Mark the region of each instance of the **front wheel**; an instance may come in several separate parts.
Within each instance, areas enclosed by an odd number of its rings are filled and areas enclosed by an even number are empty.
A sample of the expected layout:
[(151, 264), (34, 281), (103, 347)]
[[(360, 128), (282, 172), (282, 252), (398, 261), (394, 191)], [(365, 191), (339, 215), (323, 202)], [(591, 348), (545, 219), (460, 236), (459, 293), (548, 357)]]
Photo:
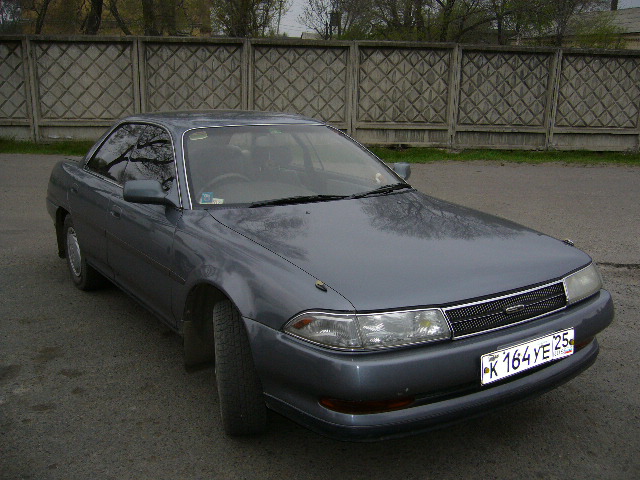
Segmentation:
[(233, 436), (257, 434), (266, 431), (266, 419), (267, 415), (261, 383), (255, 368), (245, 327), (239, 312), (229, 300), (217, 302), (213, 309), (213, 317), (216, 375), (218, 393), (223, 427), (226, 434)]
[(65, 253), (68, 267), (73, 283), (81, 290), (92, 290), (102, 285), (104, 279), (100, 274), (87, 263), (80, 246), (71, 216), (67, 215), (64, 220), (64, 225), (63, 229), (64, 233), (65, 249)]

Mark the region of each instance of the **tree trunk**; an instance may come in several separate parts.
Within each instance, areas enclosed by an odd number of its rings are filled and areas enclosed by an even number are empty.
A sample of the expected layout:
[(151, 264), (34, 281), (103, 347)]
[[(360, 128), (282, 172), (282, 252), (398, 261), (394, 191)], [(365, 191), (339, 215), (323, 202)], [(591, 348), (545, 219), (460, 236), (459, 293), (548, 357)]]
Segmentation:
[(116, 4), (116, 0), (109, 0), (109, 9), (115, 20), (118, 25), (125, 35), (132, 35), (132, 34), (128, 27), (120, 15)]
[(200, 34), (204, 36), (210, 36), (212, 32), (212, 28), (211, 15), (210, 7), (208, 2), (200, 2), (198, 5), (198, 18), (200, 19), (198, 23), (199, 25)]
[(504, 38), (503, 31), (503, 19), (502, 15), (496, 15), (495, 22), (496, 20), (496, 28), (498, 40), (498, 44), (503, 45), (506, 43)]
[(455, 2), (455, 0), (450, 0), (443, 4), (442, 5), (442, 17), (440, 37), (440, 42), (446, 42), (448, 39), (448, 33), (451, 22), (451, 19)]
[(416, 40), (423, 41), (427, 39), (426, 27), (423, 15), (423, 0), (415, 0), (414, 5), (414, 10), (416, 30)]
[(143, 13), (144, 34), (150, 36), (159, 36), (160, 34), (157, 28), (156, 22), (156, 18), (154, 8), (154, 4), (153, 0), (141, 0)]
[(95, 35), (97, 34), (101, 24), (101, 19), (103, 7), (103, 0), (90, 0), (91, 6), (90, 10), (83, 24), (82, 33), (91, 35)]
[(35, 34), (41, 34), (43, 28), (48, 7), (51, 1), (52, 0), (43, 0), (42, 5), (40, 11), (36, 10), (37, 17), (36, 19)]
[(177, 34), (176, 7), (176, 0), (163, 0), (160, 5), (161, 9), (163, 32), (166, 28), (166, 32), (171, 36), (175, 36)]

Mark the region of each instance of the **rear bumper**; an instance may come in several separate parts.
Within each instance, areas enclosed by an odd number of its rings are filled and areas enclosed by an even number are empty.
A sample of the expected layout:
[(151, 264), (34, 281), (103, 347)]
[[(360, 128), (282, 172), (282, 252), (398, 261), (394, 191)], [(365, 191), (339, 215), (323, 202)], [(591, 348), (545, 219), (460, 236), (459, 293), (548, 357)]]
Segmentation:
[[(599, 352), (598, 342), (593, 337), (612, 322), (613, 307), (610, 295), (604, 290), (591, 299), (552, 315), (502, 330), (460, 340), (401, 350), (361, 354), (334, 352), (313, 346), (250, 320), (245, 320), (251, 341), (254, 359), (263, 384), (268, 406), (313, 430), (340, 439), (366, 441), (414, 433), (471, 417), (546, 392), (571, 379), (592, 365)], [(484, 354), (567, 328), (575, 328), (576, 345), (592, 339), (589, 343), (570, 356), (514, 377), (497, 384), (484, 387), (480, 386), (480, 357)], [(386, 400), (415, 395), (416, 401), (411, 407), (384, 413), (353, 415), (332, 411), (320, 405), (317, 399), (326, 397), (348, 400)]]

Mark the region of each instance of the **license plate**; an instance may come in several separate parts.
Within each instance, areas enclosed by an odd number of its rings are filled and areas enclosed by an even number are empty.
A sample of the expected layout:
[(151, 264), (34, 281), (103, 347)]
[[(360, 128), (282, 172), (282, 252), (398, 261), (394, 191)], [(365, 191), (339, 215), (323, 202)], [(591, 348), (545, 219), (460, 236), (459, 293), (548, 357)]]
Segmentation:
[(485, 385), (522, 372), (548, 362), (574, 354), (574, 328), (565, 330), (556, 332), (540, 338), (511, 347), (486, 354), (481, 357), (481, 384)]

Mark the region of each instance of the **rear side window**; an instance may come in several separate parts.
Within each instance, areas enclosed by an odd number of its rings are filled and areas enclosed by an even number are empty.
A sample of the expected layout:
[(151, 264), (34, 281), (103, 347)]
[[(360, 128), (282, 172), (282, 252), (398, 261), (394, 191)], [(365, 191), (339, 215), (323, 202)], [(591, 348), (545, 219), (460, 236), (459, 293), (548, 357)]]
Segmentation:
[(163, 189), (169, 190), (175, 178), (175, 170), (173, 149), (170, 134), (162, 128), (154, 126), (147, 126), (140, 136), (137, 142), (136, 147), (131, 153), (124, 175), (124, 181), (133, 180), (155, 180), (161, 183)]
[(92, 157), (87, 164), (87, 169), (112, 180), (119, 184), (123, 184), (123, 176), (130, 154), (134, 150), (139, 136), (145, 126), (136, 124), (124, 124), (113, 131), (108, 138)]

